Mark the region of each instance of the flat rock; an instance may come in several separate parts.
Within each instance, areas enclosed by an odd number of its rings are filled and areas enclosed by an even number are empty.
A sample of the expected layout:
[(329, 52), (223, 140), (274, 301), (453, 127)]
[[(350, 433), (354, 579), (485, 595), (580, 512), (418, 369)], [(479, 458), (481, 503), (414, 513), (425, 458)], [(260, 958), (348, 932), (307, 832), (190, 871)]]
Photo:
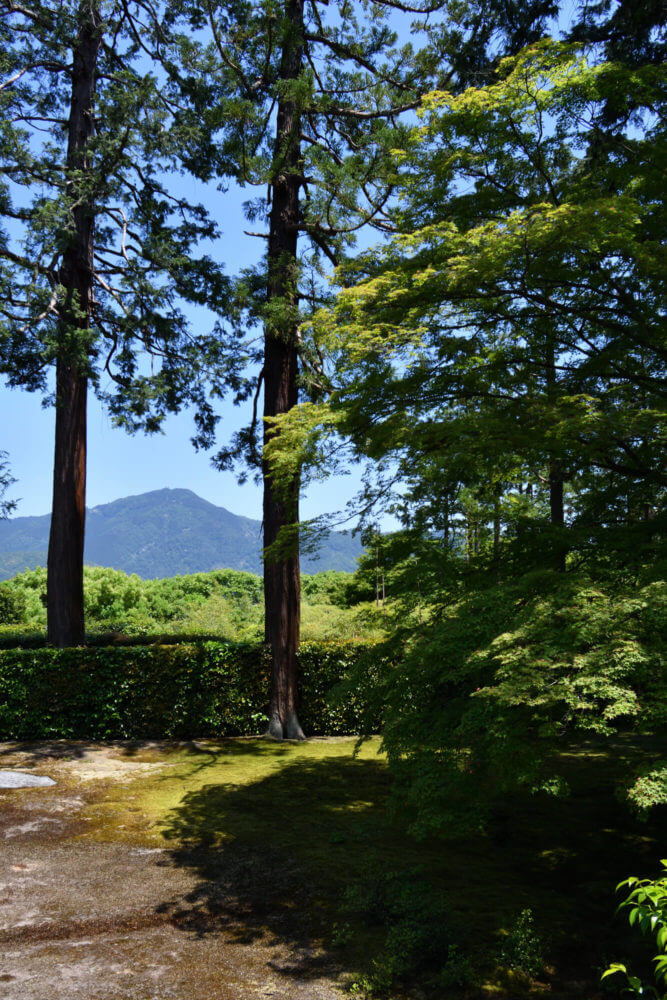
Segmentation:
[(55, 784), (54, 780), (45, 776), (35, 775), (23, 772), (11, 770), (0, 770), (0, 788), (16, 788), (39, 787), (50, 786)]

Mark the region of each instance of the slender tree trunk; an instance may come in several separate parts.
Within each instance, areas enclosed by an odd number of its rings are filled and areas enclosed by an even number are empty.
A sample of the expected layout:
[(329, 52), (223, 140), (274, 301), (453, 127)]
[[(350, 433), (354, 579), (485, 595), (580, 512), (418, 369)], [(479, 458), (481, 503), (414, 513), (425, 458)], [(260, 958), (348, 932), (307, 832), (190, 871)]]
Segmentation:
[(550, 519), (553, 526), (564, 527), (564, 490), (562, 473), (560, 464), (557, 460), (553, 460), (550, 464), (549, 471), (549, 489), (550, 511)]
[[(550, 522), (553, 527), (559, 530), (559, 537), (555, 539), (554, 560), (556, 568), (559, 572), (564, 572), (566, 567), (566, 550), (563, 537), (564, 522), (564, 493), (563, 472), (561, 463), (556, 456), (551, 456), (548, 468), (550, 515)], [(547, 342), (546, 375), (547, 395), (550, 401), (554, 401), (557, 393), (556, 352), (554, 338), (550, 335)]]
[[(553, 527), (564, 529), (564, 488), (562, 470), (560, 462), (554, 459), (549, 466), (549, 486), (550, 520)], [(566, 564), (566, 551), (562, 541), (558, 541), (556, 546), (555, 557), (556, 568), (561, 572), (565, 572)]]
[(56, 379), (56, 430), (52, 510), (47, 567), (47, 617), (49, 642), (58, 647), (81, 645), (85, 642), (83, 578), (85, 516), (87, 378), (64, 361), (58, 360)]
[[(278, 103), (268, 250), (268, 300), (275, 308), (265, 327), (264, 368), (264, 415), (272, 417), (289, 411), (298, 402), (298, 368), (297, 335), (298, 330), (297, 249), (299, 219), (300, 165), (300, 123), (297, 106), (289, 94)], [(300, 627), (300, 577), (298, 539), (300, 477), (296, 475), (290, 483), (275, 483), (265, 462), (263, 472), (264, 494), (263, 508), (265, 549), (274, 543), (282, 529), (287, 529), (293, 547), (288, 555), (264, 560), (265, 640), (270, 649), (272, 667), (268, 735), (277, 739), (304, 739), (297, 715), (298, 654)], [(281, 80), (296, 80), (301, 72), (303, 53), (303, 0), (287, 0), (285, 7), (286, 26), (281, 62)]]
[(494, 489), (494, 507), (493, 530), (493, 561), (495, 568), (497, 578), (499, 574), (500, 554), (501, 518), (500, 513), (501, 485), (496, 483)]
[(100, 43), (100, 19), (97, 3), (81, 2), (79, 9), (79, 30), (73, 53), (71, 98), (67, 154), (68, 196), (74, 203), (60, 274), (60, 283), (66, 291), (60, 309), (56, 371), (55, 439), (53, 497), (48, 555), (47, 590), (47, 628), (49, 642), (60, 647), (84, 644), (83, 566), (85, 521), (87, 380), (90, 318), (93, 296), (94, 212), (90, 204), (76, 196), (74, 174), (80, 175), (90, 168), (88, 145), (94, 130), (94, 96), (97, 61)]

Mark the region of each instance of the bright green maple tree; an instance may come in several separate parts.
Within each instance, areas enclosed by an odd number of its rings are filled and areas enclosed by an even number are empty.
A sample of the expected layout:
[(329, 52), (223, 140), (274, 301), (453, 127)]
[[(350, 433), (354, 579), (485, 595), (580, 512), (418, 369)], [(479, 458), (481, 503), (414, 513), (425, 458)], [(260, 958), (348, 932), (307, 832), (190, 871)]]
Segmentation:
[[(657, 624), (664, 617), (664, 587), (659, 583), (664, 494), (664, 276), (664, 161), (663, 72), (654, 64), (605, 63), (597, 52), (545, 40), (500, 63), (494, 83), (455, 94), (436, 91), (424, 100), (421, 122), (396, 157), (397, 182), (403, 192), (395, 237), (339, 269), (341, 289), (335, 308), (316, 318), (316, 334), (337, 359), (326, 407), (305, 406), (282, 425), (291, 448), (273, 450), (277, 469), (301, 449), (312, 458), (325, 454), (328, 439), (347, 438), (353, 453), (381, 466), (381, 491), (399, 483), (393, 504), (405, 527), (394, 542), (397, 562), (390, 591), (398, 598), (393, 648), (401, 650), (400, 662), (370, 683), (385, 707), (384, 743), (397, 768), (404, 770), (422, 828), (477, 820), (482, 803), (517, 783), (557, 792), (562, 786), (548, 759), (561, 734), (576, 730), (607, 736), (630, 727), (660, 728), (664, 718), (664, 649)], [(640, 808), (665, 800), (665, 773), (658, 764), (633, 784), (629, 795)], [(456, 538), (443, 545), (445, 506)], [(476, 544), (474, 522), (488, 541), (493, 520), (493, 545)]]
[[(425, 99), (422, 125), (398, 157), (405, 202), (399, 217), (401, 233), (386, 246), (356, 259), (341, 277), (352, 286), (341, 294), (329, 324), (328, 342), (343, 351), (335, 399), (344, 403), (343, 425), (367, 448), (400, 455), (403, 443), (410, 461), (415, 453), (455, 455), (460, 442), (486, 461), (491, 477), (511, 479), (509, 465), (527, 462), (549, 479), (553, 523), (563, 525), (563, 481), (597, 470), (618, 475), (618, 487), (641, 480), (648, 505), (666, 485), (660, 469), (660, 403), (664, 361), (660, 309), (664, 251), (657, 237), (664, 215), (660, 189), (660, 158), (665, 139), (652, 113), (662, 94), (660, 71), (651, 66), (630, 70), (621, 66), (591, 65), (573, 48), (543, 42), (501, 65), (499, 82), (455, 96), (436, 92)], [(635, 125), (618, 139), (605, 164), (592, 161), (596, 105), (625, 88)]]

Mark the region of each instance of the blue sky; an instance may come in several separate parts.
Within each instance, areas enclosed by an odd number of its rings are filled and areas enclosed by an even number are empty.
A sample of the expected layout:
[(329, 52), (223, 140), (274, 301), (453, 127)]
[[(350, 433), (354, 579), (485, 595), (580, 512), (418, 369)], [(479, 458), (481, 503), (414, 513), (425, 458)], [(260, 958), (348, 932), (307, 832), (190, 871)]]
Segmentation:
[[(113, 427), (100, 405), (91, 398), (89, 407), (88, 472), (88, 506), (93, 507), (121, 497), (167, 487), (188, 488), (206, 499), (235, 513), (261, 519), (261, 489), (250, 482), (239, 487), (233, 474), (219, 472), (212, 468), (208, 454), (195, 452), (190, 442), (193, 422), (187, 413), (168, 419), (164, 433), (148, 437), (140, 435), (131, 436)], [(53, 410), (42, 410), (38, 396), (14, 390), (5, 390), (0, 398), (0, 421), (2, 425), (2, 446), (9, 454), (12, 473), (17, 480), (7, 495), (20, 500), (14, 516), (40, 515), (48, 512), (51, 504), (53, 446)], [(302, 504), (302, 516), (310, 517), (337, 509), (352, 495), (359, 480), (355, 473), (324, 484), (315, 484), (307, 492)], [(230, 406), (222, 408), (224, 424), (231, 429), (242, 422), (243, 412)]]
[[(235, 513), (261, 518), (261, 488), (252, 482), (239, 486), (233, 474), (219, 472), (212, 467), (208, 453), (195, 452), (190, 442), (193, 429), (191, 416), (187, 411), (166, 421), (163, 434), (148, 437), (141, 435), (132, 436), (114, 427), (97, 400), (91, 394), (89, 403), (88, 476), (88, 506), (93, 507), (121, 497), (167, 487), (189, 488), (204, 498)], [(0, 391), (0, 449), (8, 453), (12, 472), (17, 481), (8, 495), (19, 500), (15, 516), (47, 514), (51, 504), (54, 425), (52, 408), (42, 408), (40, 395), (6, 388)], [(223, 234), (210, 251), (215, 258), (225, 263), (230, 274), (255, 262), (264, 250), (264, 241), (244, 235), (243, 230), (248, 227), (243, 215), (242, 203), (258, 193), (256, 189), (234, 188), (223, 194), (213, 184), (206, 186), (185, 175), (177, 181), (181, 193), (194, 200), (203, 201), (217, 220)], [(308, 487), (302, 501), (302, 517), (308, 518), (342, 509), (355, 494), (360, 484), (359, 470), (351, 469), (350, 474)], [(224, 402), (220, 407), (220, 442), (225, 441), (247, 418), (247, 410)], [(566, 0), (561, 6), (560, 28), (570, 20), (575, 0)]]
[[(190, 489), (207, 500), (244, 516), (261, 519), (262, 489), (250, 481), (240, 487), (233, 473), (220, 473), (212, 467), (209, 453), (195, 451), (190, 441), (193, 431), (192, 417), (187, 411), (168, 419), (161, 434), (148, 436), (141, 434), (131, 435), (113, 426), (104, 409), (91, 393), (89, 398), (87, 506), (93, 507), (121, 497), (166, 487)], [(54, 426), (53, 408), (43, 408), (40, 394), (3, 387), (0, 393), (0, 449), (8, 452), (12, 473), (16, 481), (7, 495), (19, 501), (14, 516), (31, 516), (48, 513), (51, 505)], [(205, 201), (218, 220), (223, 235), (209, 251), (218, 259), (224, 261), (230, 273), (255, 262), (264, 249), (264, 241), (243, 235), (248, 225), (243, 217), (242, 203), (255, 194), (255, 190), (234, 188), (224, 193), (217, 191), (215, 185), (203, 186), (187, 175), (179, 179), (179, 185), (194, 200)], [(355, 469), (351, 473), (324, 484), (315, 484), (306, 491), (302, 503), (302, 517), (307, 518), (339, 510), (353, 496), (359, 484), (359, 476)], [(220, 407), (220, 443), (248, 420), (248, 409), (223, 402)]]

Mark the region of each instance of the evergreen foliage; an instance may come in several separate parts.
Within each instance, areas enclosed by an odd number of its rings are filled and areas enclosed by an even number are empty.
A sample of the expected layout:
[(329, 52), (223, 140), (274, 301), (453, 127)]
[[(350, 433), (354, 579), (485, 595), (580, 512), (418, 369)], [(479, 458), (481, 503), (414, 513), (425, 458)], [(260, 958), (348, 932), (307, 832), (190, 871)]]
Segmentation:
[[(166, 645), (95, 647), (88, 649), (13, 649), (0, 651), (0, 739), (51, 739), (188, 738), (259, 734), (266, 725), (269, 666), (265, 648), (260, 644), (211, 641), (195, 641)], [(300, 691), (304, 719), (312, 732), (339, 735), (357, 733), (361, 713), (367, 711), (359, 695), (332, 704), (329, 696), (333, 688), (348, 676), (351, 667), (361, 656), (374, 656), (373, 647), (351, 642), (303, 643), (300, 655), (301, 677)]]
[[(90, 383), (120, 424), (152, 431), (186, 401), (197, 406), (197, 446), (213, 446), (217, 421), (207, 392), (253, 401), (250, 422), (214, 459), (222, 469), (245, 460), (264, 480), (264, 579), (228, 570), (149, 582), (104, 568), (86, 571), (87, 619), (101, 632), (88, 649), (56, 650), (43, 645), (45, 571), (27, 572), (0, 587), (4, 642), (17, 645), (16, 627), (35, 630), (21, 648), (0, 649), (0, 737), (186, 737), (257, 733), (300, 739), (304, 732), (381, 734), (394, 777), (394, 803), (419, 838), (488, 832), (500, 841), (511, 825), (500, 808), (536, 795), (566, 798), (573, 755), (615, 755), (613, 776), (629, 822), (667, 807), (664, 407), (665, 138), (664, 12), (658, 2), (581, 3), (563, 26), (564, 6), (550, 0), (412, 3), (285, 0), (152, 3), (87, 0), (71, 5), (0, 2), (0, 216), (0, 367), (11, 383), (47, 393), (56, 367), (56, 484), (67, 479), (74, 530), (59, 505), (49, 566), (65, 565), (83, 608), (83, 491), (86, 392)], [(470, 985), (475, 978), (435, 894), (384, 868), (349, 893), (349, 910), (380, 924), (383, 951), (356, 991), (381, 992), (431, 969), (439, 988)], [(299, 492), (309, 476), (335, 475), (342, 457), (369, 463), (359, 504), (369, 544), (356, 575), (299, 573)], [(203, 181), (233, 182), (262, 192), (246, 203), (246, 216), (267, 246), (260, 263), (228, 282), (208, 256), (193, 257), (192, 245), (219, 232), (205, 210), (174, 195), (168, 175), (183, 166)], [(667, 969), (664, 879), (630, 881), (630, 921), (656, 936), (659, 995)], [(531, 977), (545, 971), (545, 954), (529, 907), (519, 915), (496, 957), (504, 970)], [(192, 337), (182, 310), (186, 300), (219, 312), (213, 337)], [(388, 238), (352, 257), (357, 234), (368, 226)], [(611, 966), (638, 996), (648, 990), (623, 962)], [(587, 842), (599, 817), (576, 801)], [(415, 43), (400, 43), (395, 18), (411, 19)], [(376, 522), (387, 511), (399, 529), (382, 536)], [(0, 517), (9, 473), (0, 454)], [(453, 870), (448, 880), (463, 897), (466, 882)], [(547, 37), (561, 14), (562, 40)], [(336, 299), (325, 279), (336, 266)], [(301, 621), (314, 642), (299, 644)]]
[[(190, 381), (211, 341), (193, 339), (181, 305), (185, 300), (201, 304), (222, 298), (227, 281), (210, 257), (193, 253), (199, 241), (213, 238), (218, 230), (201, 205), (191, 204), (174, 190), (173, 173), (178, 170), (183, 136), (174, 131), (173, 110), (163, 95), (156, 67), (146, 63), (145, 47), (157, 27), (153, 19), (145, 23), (142, 3), (15, 4), (9, 0), (0, 4), (2, 157), (3, 181), (0, 211), (4, 227), (0, 249), (2, 294), (0, 340), (2, 369), (11, 384), (49, 393), (48, 371), (60, 356), (81, 370), (118, 420), (134, 429), (157, 430), (163, 417), (200, 389)], [(91, 127), (85, 148), (85, 162), (76, 167), (67, 158), (76, 54), (88, 17), (98, 45)], [(85, 326), (78, 326), (79, 310), (89, 309), (66, 284), (62, 261), (69, 250), (80, 252), (76, 213), (82, 205), (93, 229), (91, 272), (94, 289)], [(152, 373), (140, 360), (146, 355), (155, 359)]]
[[(246, 204), (248, 219), (267, 223), (256, 235), (267, 239), (265, 260), (237, 286), (238, 302), (250, 321), (262, 323), (263, 341), (253, 349), (241, 350), (237, 338), (227, 338), (230, 365), (254, 359), (259, 365), (250, 424), (216, 458), (222, 468), (235, 463), (241, 454), (262, 471), (264, 489), (265, 603), (266, 639), (273, 651), (271, 733), (278, 739), (287, 731), (303, 736), (293, 706), (299, 633), (299, 497), (304, 469), (296, 462), (279, 473), (260, 453), (258, 438), (258, 395), (263, 384), (263, 446), (280, 434), (280, 418), (295, 408), (301, 395), (319, 399), (328, 390), (321, 351), (304, 333), (303, 321), (323, 299), (323, 266), (339, 262), (364, 225), (386, 231), (390, 223), (387, 211), (395, 180), (391, 151), (402, 131), (402, 115), (413, 110), (427, 88), (463, 80), (462, 41), (470, 43), (476, 67), (489, 65), (489, 50), (534, 38), (554, 4), (532, 1), (518, 18), (518, 5), (485, 5), (485, 19), (475, 15), (475, 5), (445, 2), (432, 7), (406, 7), (399, 0), (353, 5), (345, 0), (332, 4), (318, 0), (271, 0), (263, 4), (215, 2), (206, 6), (183, 0), (170, 5), (166, 21), (174, 39), (171, 75), (180, 103), (186, 101), (185, 128), (200, 129), (201, 142), (194, 146), (187, 165), (201, 178), (232, 177), (242, 184), (265, 187), (268, 195)], [(397, 12), (414, 15), (413, 29), (430, 42), (420, 48), (399, 44), (390, 17)], [(236, 398), (251, 395), (253, 378), (242, 382)], [(209, 32), (209, 38), (200, 43), (199, 32)]]
[[(86, 416), (89, 384), (107, 403), (117, 422), (155, 432), (167, 413), (176, 411), (184, 401), (196, 402), (199, 430), (214, 423), (213, 411), (196, 372), (206, 365), (211, 343), (206, 337), (193, 338), (181, 306), (184, 299), (200, 305), (221, 297), (225, 282), (212, 260), (191, 253), (197, 242), (217, 234), (204, 209), (165, 187), (164, 173), (178, 167), (183, 138), (174, 131), (172, 109), (152, 71), (145, 68), (146, 41), (156, 31), (155, 12), (140, 4), (84, 0), (68, 5), (53, 3), (16, 4), (8, 0), (0, 4), (0, 93), (2, 182), (0, 188), (0, 368), (10, 384), (51, 394), (50, 374), (55, 368), (55, 449), (52, 514), (49, 544), (48, 624), (51, 641), (60, 646), (76, 644), (84, 639), (83, 579), (86, 466)], [(148, 356), (158, 364), (148, 374), (140, 359)]]

